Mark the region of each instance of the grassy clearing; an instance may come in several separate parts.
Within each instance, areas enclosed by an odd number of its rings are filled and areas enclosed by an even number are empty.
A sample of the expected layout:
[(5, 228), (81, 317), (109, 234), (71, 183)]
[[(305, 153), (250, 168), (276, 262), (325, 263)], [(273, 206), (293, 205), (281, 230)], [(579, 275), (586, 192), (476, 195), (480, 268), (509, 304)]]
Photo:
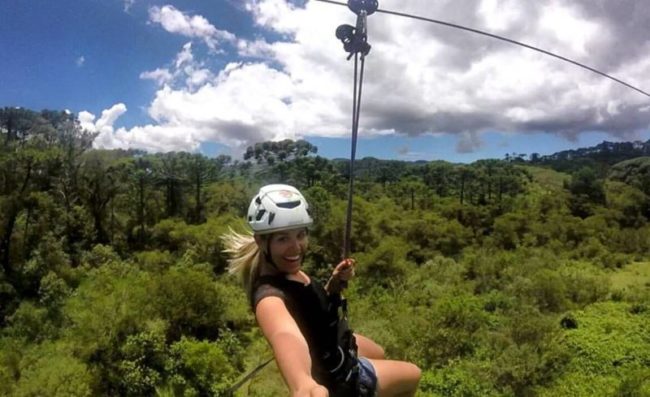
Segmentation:
[(637, 262), (626, 266), (622, 269), (612, 274), (610, 278), (612, 287), (615, 290), (622, 290), (637, 286), (641, 287), (646, 286), (650, 287), (650, 262)]
[(534, 166), (520, 166), (529, 172), (532, 175), (534, 182), (547, 189), (552, 190), (559, 190), (563, 189), (564, 183), (570, 181), (570, 175), (563, 173), (547, 168), (538, 167)]

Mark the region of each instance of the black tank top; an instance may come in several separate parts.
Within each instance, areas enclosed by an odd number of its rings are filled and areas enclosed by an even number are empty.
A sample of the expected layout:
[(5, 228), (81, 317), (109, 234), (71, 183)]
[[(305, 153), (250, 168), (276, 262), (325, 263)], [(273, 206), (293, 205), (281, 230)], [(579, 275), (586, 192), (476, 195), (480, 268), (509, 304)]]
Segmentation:
[(340, 341), (343, 334), (352, 335), (346, 322), (339, 318), (338, 310), (339, 306), (335, 298), (330, 298), (322, 285), (312, 278), (310, 283), (306, 285), (300, 282), (287, 279), (283, 276), (261, 276), (254, 289), (252, 306), (254, 311), (259, 302), (265, 297), (272, 296), (277, 296), (283, 299), (288, 310), (296, 322), (309, 347), (312, 364), (312, 374), (318, 382), (327, 386), (336, 383), (336, 372), (347, 367), (348, 356), (340, 346)]

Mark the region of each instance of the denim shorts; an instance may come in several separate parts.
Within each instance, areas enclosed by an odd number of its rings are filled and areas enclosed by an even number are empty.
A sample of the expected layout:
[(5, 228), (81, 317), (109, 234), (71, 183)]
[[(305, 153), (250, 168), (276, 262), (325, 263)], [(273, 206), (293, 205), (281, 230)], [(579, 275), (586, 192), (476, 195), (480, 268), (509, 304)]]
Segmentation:
[(377, 375), (375, 369), (372, 364), (369, 360), (363, 357), (358, 357), (359, 369), (359, 386), (362, 392), (361, 395), (364, 396), (372, 397), (377, 395), (377, 388), (378, 384)]

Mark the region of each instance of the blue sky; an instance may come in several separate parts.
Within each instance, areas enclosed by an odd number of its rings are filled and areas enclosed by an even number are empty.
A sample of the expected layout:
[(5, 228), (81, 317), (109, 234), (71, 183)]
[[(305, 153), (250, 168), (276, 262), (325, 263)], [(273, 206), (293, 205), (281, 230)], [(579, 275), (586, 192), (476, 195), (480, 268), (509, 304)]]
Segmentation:
[[(332, 32), (341, 23), (354, 23), (354, 16), (347, 9), (314, 1), (262, 0), (162, 1), (128, 0), (0, 0), (0, 52), (4, 54), (0, 67), (0, 106), (20, 106), (32, 109), (67, 109), (79, 115), (84, 127), (99, 132), (98, 148), (136, 147), (152, 151), (185, 150), (238, 156), (249, 144), (266, 139), (305, 138), (319, 147), (319, 154), (328, 157), (348, 157), (352, 66)], [(451, 30), (384, 16), (370, 16), (369, 41), (374, 45), (367, 64), (358, 158), (366, 156), (410, 160), (446, 160), (466, 163), (483, 158), (502, 158), (507, 153), (549, 153), (608, 141), (650, 139), (649, 99), (572, 66), (523, 50)], [(637, 7), (632, 18), (610, 12), (606, 6), (580, 0), (567, 7), (551, 1), (514, 5), (509, 1), (487, 0), (455, 4), (380, 1), (380, 7), (460, 22), (537, 45), (596, 67), (642, 87), (650, 70), (649, 43), (646, 31), (649, 7)], [(624, 29), (616, 18), (627, 20)], [(642, 1), (625, 3), (639, 6)]]

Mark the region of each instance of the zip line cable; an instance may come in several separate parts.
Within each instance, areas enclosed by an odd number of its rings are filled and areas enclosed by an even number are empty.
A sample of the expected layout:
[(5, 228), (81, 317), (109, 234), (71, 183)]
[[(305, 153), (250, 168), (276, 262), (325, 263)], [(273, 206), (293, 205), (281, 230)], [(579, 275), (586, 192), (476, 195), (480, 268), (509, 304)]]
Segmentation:
[[(389, 10), (377, 9), (376, 12), (391, 15), (403, 17), (418, 20), (437, 24), (470, 32), (496, 39), (527, 48), (572, 64), (585, 69), (623, 85), (644, 95), (650, 97), (649, 93), (626, 82), (594, 68), (571, 59), (551, 52), (525, 43), (487, 32), (457, 24), (435, 19)], [(314, 0), (321, 2), (344, 6), (348, 4), (337, 1), (328, 0)]]

